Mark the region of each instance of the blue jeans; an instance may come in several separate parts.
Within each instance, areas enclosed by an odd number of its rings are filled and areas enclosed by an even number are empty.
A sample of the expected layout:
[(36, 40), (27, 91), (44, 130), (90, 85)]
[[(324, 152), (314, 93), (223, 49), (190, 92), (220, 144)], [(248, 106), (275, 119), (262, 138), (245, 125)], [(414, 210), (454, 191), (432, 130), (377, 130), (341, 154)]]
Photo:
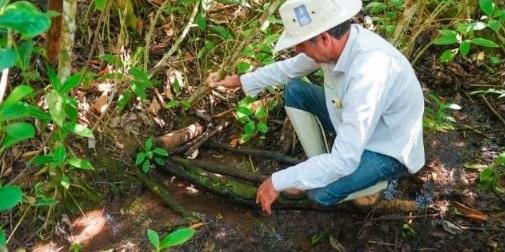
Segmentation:
[[(398, 178), (407, 173), (407, 168), (401, 163), (395, 159), (386, 155), (367, 150), (364, 150), (358, 168), (352, 173), (335, 181), (324, 187), (308, 190), (306, 193), (309, 198), (318, 203), (324, 205), (330, 205), (335, 204), (346, 198), (351, 193), (370, 187), (381, 181), (390, 181)], [(335, 134), (334, 128), (331, 122), (325, 101), (324, 88), (296, 79), (288, 82), (285, 87), (284, 96), (285, 106), (299, 109), (310, 112), (318, 117), (322, 124), (324, 129)]]

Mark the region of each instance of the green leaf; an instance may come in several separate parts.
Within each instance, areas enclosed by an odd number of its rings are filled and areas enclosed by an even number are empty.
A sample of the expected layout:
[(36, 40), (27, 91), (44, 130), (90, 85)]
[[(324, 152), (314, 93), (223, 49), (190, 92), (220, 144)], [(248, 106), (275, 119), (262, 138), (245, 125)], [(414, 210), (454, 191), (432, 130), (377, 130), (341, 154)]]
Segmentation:
[(250, 135), (254, 134), (255, 128), (255, 123), (251, 121), (247, 123), (246, 124), (244, 128), (244, 134), (249, 135)]
[(458, 51), (453, 49), (451, 50), (445, 50), (440, 57), (440, 61), (443, 63), (447, 63), (453, 60), (457, 54)]
[(495, 5), (493, 2), (493, 0), (479, 0), (479, 5), (481, 10), (488, 16), (492, 16), (495, 10)]
[(25, 1), (18, 1), (11, 4), (4, 8), (0, 16), (0, 28), (10, 28), (20, 33), (25, 37), (33, 37), (48, 30), (50, 26), (50, 19), (43, 13), (38, 10), (32, 3)]
[(488, 186), (492, 186), (495, 184), (496, 180), (496, 173), (494, 169), (495, 168), (486, 168), (480, 173), (479, 180), (481, 184)]
[(487, 47), (493, 48), (497, 48), (500, 46), (494, 42), (494, 41), (482, 38), (475, 38), (471, 40), (471, 42), (477, 45)]
[(267, 113), (265, 107), (263, 106), (259, 106), (255, 113), (255, 117), (259, 120), (262, 120), (266, 118), (267, 117)]
[(30, 86), (24, 85), (18, 85), (20, 86), (16, 86), (14, 89), (2, 104), (4, 106), (8, 106), (16, 103), (21, 100), (25, 97), (33, 92), (33, 90)]
[(495, 162), (497, 166), (505, 166), (505, 152), (500, 153), (496, 158), (496, 161)]
[(64, 82), (60, 91), (61, 94), (66, 94), (66, 93), (79, 85), (81, 80), (82, 76), (80, 73), (76, 73), (67, 78), (68, 79)]
[(147, 100), (147, 96), (145, 92), (145, 86), (141, 83), (136, 81), (132, 81), (131, 88), (134, 93), (143, 100)]
[(221, 26), (211, 25), (208, 27), (212, 30), (225, 40), (231, 39), (233, 37), (229, 30), (225, 27)]
[(145, 141), (144, 146), (146, 150), (151, 150), (153, 146), (153, 139), (154, 138), (150, 137)]
[(167, 108), (171, 109), (174, 108), (178, 107), (180, 104), (181, 103), (177, 100), (172, 100), (166, 104)]
[(207, 23), (205, 15), (205, 13), (199, 12), (196, 17), (195, 20), (198, 26), (201, 31), (205, 31), (207, 27)]
[(144, 152), (139, 152), (138, 154), (137, 152), (136, 158), (135, 165), (139, 165), (143, 163), (146, 158), (146, 153)]
[(23, 102), (19, 102), (8, 106), (0, 106), (0, 121), (5, 121), (10, 120), (17, 119), (30, 116), (39, 119), (43, 121), (49, 121), (51, 118), (49, 114), (41, 110), (37, 107)]
[(123, 111), (125, 107), (126, 107), (133, 97), (133, 93), (129, 90), (128, 90), (124, 92), (119, 96), (116, 106), (117, 111), (119, 112)]
[(433, 39), (433, 44), (440, 45), (448, 45), (453, 44), (458, 42), (458, 33), (452, 30), (440, 30), (439, 33), (440, 33), (438, 37), (434, 40)]
[(257, 130), (261, 133), (266, 134), (268, 131), (268, 127), (265, 123), (261, 122), (260, 122), (255, 126), (257, 126)]
[(150, 169), (151, 164), (149, 159), (146, 159), (142, 166), (142, 169), (144, 173), (148, 173)]
[(107, 2), (107, 0), (95, 0), (95, 6), (97, 10), (102, 11), (105, 9)]
[[(0, 0), (0, 9), (4, 7), (8, 4), (9, 0)], [(0, 246), (1, 248), (1, 244), (0, 242)]]
[(17, 66), (21, 68), (21, 69), (25, 69), (29, 66), (31, 57), (33, 50), (33, 45), (31, 40), (27, 41), (25, 41), (20, 44), (17, 49), (18, 55)]
[(373, 1), (375, 2), (371, 2), (365, 6), (365, 10), (366, 10), (371, 14), (376, 14), (383, 11), (387, 9), (387, 5), (383, 3)]
[(147, 231), (147, 236), (151, 244), (157, 249), (161, 248), (160, 247), (160, 241), (158, 233), (156, 231), (149, 229)]
[[(4, 230), (0, 228), (0, 249), (3, 249), (6, 245), (6, 236), (4, 231), (2, 231)], [(1, 9), (1, 5), (0, 7)], [(1, 1), (3, 0), (0, 0)]]
[(145, 85), (146, 86), (150, 86), (151, 81), (150, 81), (147, 73), (142, 69), (136, 67), (129, 69), (129, 74), (131, 74), (135, 79), (135, 80), (139, 81)]
[(60, 180), (60, 185), (61, 185), (66, 189), (68, 190), (70, 186), (70, 180), (68, 176), (64, 175), (63, 174), (61, 181)]
[(87, 126), (79, 124), (73, 123), (68, 123), (70, 124), (66, 124), (64, 128), (66, 129), (70, 132), (77, 135), (84, 137), (90, 138), (94, 138), (93, 132)]
[(248, 72), (252, 69), (252, 67), (249, 63), (243, 62), (241, 62), (237, 64), (237, 73), (240, 74), (244, 74)]
[(54, 69), (50, 66), (48, 65), (46, 66), (47, 70), (47, 74), (50, 80), (51, 84), (55, 90), (59, 91), (60, 90), (62, 85), (60, 80)]
[(236, 115), (237, 113), (237, 117), (240, 121), (241, 120), (245, 117), (247, 117), (251, 115), (251, 112), (249, 108), (245, 106), (240, 106), (237, 108)]
[(5, 128), (6, 137), (5, 135), (5, 137), (0, 148), (3, 149), (7, 148), (24, 140), (26, 140), (34, 137), (35, 135), (35, 130), (34, 126), (28, 123), (22, 122), (18, 122), (10, 124)]
[(163, 159), (159, 158), (156, 158), (154, 159), (157, 164), (161, 166), (165, 165), (165, 161)]
[(502, 26), (501, 22), (500, 22), (496, 20), (490, 20), (487, 24), (487, 26), (493, 30), (493, 31), (498, 32)]
[(82, 169), (85, 170), (94, 170), (94, 168), (92, 164), (91, 164), (89, 160), (81, 159), (73, 157), (73, 158), (68, 159), (68, 164), (76, 168)]
[(4, 71), (3, 70), (15, 65), (16, 63), (17, 58), (16, 57), (16, 52), (12, 49), (1, 48), (0, 51), (0, 71)]
[(32, 164), (38, 166), (42, 167), (48, 164), (54, 163), (54, 159), (53, 155), (38, 155), (33, 159)]
[(461, 55), (466, 56), (467, 56), (470, 50), (471, 44), (469, 40), (467, 40), (463, 41), (460, 45), (459, 48)]
[(59, 165), (64, 163), (67, 156), (66, 151), (66, 149), (64, 145), (58, 145), (53, 151), (52, 156), (53, 154), (53, 159), (55, 164)]
[(19, 203), (20, 203), (22, 199), (23, 193), (20, 187), (15, 185), (6, 185), (8, 186), (1, 187), (0, 190), (0, 212), (8, 210), (14, 207)]
[(181, 228), (177, 230), (172, 232), (168, 235), (162, 240), (160, 245), (160, 249), (165, 249), (170, 247), (177, 246), (183, 244), (194, 236), (196, 232), (193, 228), (189, 227), (185, 228)]
[(169, 153), (164, 149), (160, 148), (156, 148), (152, 151), (158, 155), (168, 157), (169, 155)]
[[(119, 68), (121, 68), (124, 66), (122, 61), (120, 57), (116, 55), (109, 54), (105, 54), (101, 56), (102, 60), (103, 60), (109, 64), (115, 66)], [(105, 0), (104, 0), (102, 1), (107, 1)]]
[(51, 115), (52, 119), (55, 123), (61, 127), (63, 127), (66, 116), (66, 114), (64, 110), (64, 102), (62, 98), (59, 93), (55, 90), (51, 90), (46, 96), (47, 101), (50, 115)]

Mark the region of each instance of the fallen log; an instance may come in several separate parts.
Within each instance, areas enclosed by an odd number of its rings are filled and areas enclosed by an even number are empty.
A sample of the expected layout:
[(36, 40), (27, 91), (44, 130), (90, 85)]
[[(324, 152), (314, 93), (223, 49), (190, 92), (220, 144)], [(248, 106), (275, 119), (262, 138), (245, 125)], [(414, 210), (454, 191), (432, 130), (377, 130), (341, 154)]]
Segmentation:
[(231, 177), (248, 181), (255, 183), (260, 183), (264, 181), (268, 176), (263, 175), (243, 170), (239, 168), (230, 166), (225, 166), (210, 162), (206, 161), (198, 160), (192, 160), (181, 158), (176, 156), (172, 156), (171, 159), (176, 163), (183, 166), (197, 166), (209, 172), (215, 173)]
[(195, 138), (203, 133), (203, 127), (197, 122), (186, 127), (170, 133), (166, 134), (155, 139), (156, 144), (162, 146), (166, 149), (170, 151), (174, 148), (178, 146)]
[[(159, 168), (163, 171), (184, 179), (198, 187), (205, 190), (223, 197), (228, 200), (244, 205), (259, 209), (259, 205), (256, 202), (256, 193), (257, 189), (254, 185), (240, 182), (228, 177), (220, 177), (214, 176), (203, 169), (194, 164), (187, 162), (181, 165), (167, 159), (166, 165)], [(306, 198), (300, 199), (292, 199), (284, 197), (281, 195), (278, 200), (272, 205), (272, 209), (285, 210), (305, 210), (328, 211), (340, 211), (363, 212), (367, 212), (371, 210), (375, 213), (413, 212), (417, 210), (416, 202), (412, 200), (383, 200), (371, 208), (362, 208), (355, 206), (349, 202), (345, 202), (330, 206), (323, 206), (315, 203)]]
[(278, 152), (269, 151), (249, 148), (241, 147), (233, 147), (229, 145), (212, 141), (205, 143), (208, 147), (216, 149), (223, 149), (232, 152), (244, 155), (253, 155), (258, 157), (262, 157), (274, 160), (288, 164), (293, 165), (300, 163), (302, 160), (287, 156), (282, 153)]
[(214, 129), (210, 131), (206, 132), (205, 136), (204, 136), (197, 142), (192, 146), (185, 152), (185, 156), (189, 156), (195, 151), (202, 145), (206, 142), (211, 138), (216, 135), (222, 131), (227, 127), (228, 127), (230, 123), (228, 122), (224, 122), (219, 125)]

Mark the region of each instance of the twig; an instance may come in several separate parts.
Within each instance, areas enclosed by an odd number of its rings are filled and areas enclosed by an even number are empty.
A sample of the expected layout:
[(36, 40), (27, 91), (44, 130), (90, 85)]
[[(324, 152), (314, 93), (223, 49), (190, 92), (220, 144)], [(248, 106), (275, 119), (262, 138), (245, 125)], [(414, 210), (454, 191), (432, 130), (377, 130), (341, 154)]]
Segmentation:
[(229, 126), (230, 123), (227, 121), (219, 125), (213, 130), (211, 131), (206, 135), (199, 141), (190, 148), (185, 152), (185, 155), (188, 156), (196, 150), (211, 138), (220, 132), (224, 129)]
[(165, 1), (158, 9), (155, 15), (151, 20), (151, 21), (148, 33), (145, 40), (146, 42), (144, 54), (144, 71), (148, 72), (147, 71), (149, 60), (149, 54), (151, 39), (155, 29), (156, 24), (161, 14), (165, 8), (170, 5), (171, 1), (172, 0), (165, 0)]
[(190, 160), (182, 158), (176, 156), (172, 156), (171, 159), (175, 162), (180, 164), (186, 166), (190, 165), (197, 166), (205, 170), (210, 172), (232, 177), (256, 183), (260, 183), (264, 181), (267, 177), (267, 176), (242, 170), (238, 167), (226, 166), (221, 165), (207, 161), (199, 160)]
[(505, 125), (505, 119), (498, 113), (497, 112), (495, 109), (489, 102), (486, 98), (485, 95), (482, 95), (482, 97), (488, 107), (502, 123)]
[(221, 149), (244, 155), (252, 155), (267, 158), (281, 162), (292, 165), (294, 165), (301, 162), (301, 160), (291, 157), (284, 155), (283, 153), (263, 150), (249, 148), (241, 147), (234, 148), (234, 147), (224, 144), (212, 141), (211, 141), (206, 145), (212, 148)]
[(150, 77), (154, 76), (166, 63), (168, 60), (172, 55), (174, 53), (179, 49), (180, 43), (184, 40), (193, 24), (195, 19), (198, 12), (201, 1), (200, 0), (196, 2), (191, 15), (186, 26), (179, 37), (178, 38), (173, 45), (169, 50), (155, 66), (151, 71), (149, 75), (150, 75)]
[(361, 224), (369, 222), (384, 221), (392, 221), (411, 220), (420, 219), (428, 217), (439, 217), (440, 215), (439, 213), (435, 213), (435, 214), (424, 215), (410, 216), (397, 216), (399, 215), (391, 216), (386, 216), (370, 219), (366, 221), (355, 223), (357, 224)]

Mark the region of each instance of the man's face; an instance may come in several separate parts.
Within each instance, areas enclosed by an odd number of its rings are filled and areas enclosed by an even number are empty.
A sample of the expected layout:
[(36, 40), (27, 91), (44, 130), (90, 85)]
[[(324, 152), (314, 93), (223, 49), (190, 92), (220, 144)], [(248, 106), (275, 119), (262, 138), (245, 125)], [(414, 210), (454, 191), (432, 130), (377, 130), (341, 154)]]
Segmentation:
[(328, 43), (325, 43), (324, 39), (320, 35), (314, 38), (303, 42), (296, 45), (295, 50), (298, 53), (304, 53), (318, 63), (327, 63), (331, 61), (331, 55), (328, 47)]

